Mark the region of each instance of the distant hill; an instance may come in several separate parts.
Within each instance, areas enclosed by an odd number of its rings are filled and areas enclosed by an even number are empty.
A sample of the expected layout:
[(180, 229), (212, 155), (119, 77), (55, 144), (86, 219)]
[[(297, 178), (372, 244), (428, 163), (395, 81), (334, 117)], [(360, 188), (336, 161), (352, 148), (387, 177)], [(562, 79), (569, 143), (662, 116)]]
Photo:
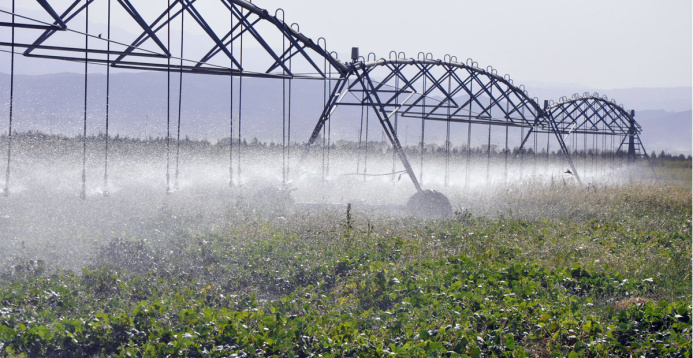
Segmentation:
[[(19, 131), (34, 130), (75, 135), (82, 132), (84, 104), (83, 76), (72, 72), (46, 75), (15, 75), (14, 128)], [(643, 141), (648, 151), (691, 154), (691, 87), (676, 88), (645, 88), (598, 91), (636, 110), (636, 119), (644, 128)], [(167, 120), (166, 95), (167, 82), (165, 73), (116, 73), (111, 77), (110, 116), (110, 132), (115, 135), (146, 137), (165, 137)], [(202, 75), (183, 75), (181, 129), (182, 136), (215, 140), (229, 136), (230, 83), (228, 78)], [(256, 137), (262, 141), (280, 142), (282, 134), (282, 81), (273, 79), (244, 78), (243, 83), (243, 136), (249, 140)], [(302, 142), (308, 139), (323, 109), (323, 81), (293, 80), (292, 84), (291, 121), (291, 140)], [(105, 130), (105, 75), (92, 73), (89, 78), (88, 109), (88, 133), (96, 134)], [(361, 110), (352, 106), (335, 112), (332, 123), (333, 139), (357, 139), (361, 121)], [(403, 144), (413, 145), (419, 141), (419, 125), (415, 119), (400, 120), (400, 138)], [(176, 134), (178, 115), (178, 75), (174, 73), (171, 77), (171, 101), (170, 114), (171, 134)], [(572, 95), (566, 88), (537, 85), (535, 89), (528, 85), (529, 96), (558, 99), (561, 95)], [(9, 75), (0, 73), (0, 123), (6, 123), (9, 94)], [(444, 139), (444, 123), (427, 124), (426, 140), (441, 143)], [(371, 140), (383, 140), (378, 123), (371, 117)], [(234, 87), (234, 122), (237, 123), (240, 90), (237, 81)], [(466, 140), (464, 133), (454, 133), (452, 141), (457, 145)], [(480, 145), (486, 142), (475, 132), (473, 145)], [(0, 132), (7, 130), (1, 125)]]
[(650, 155), (654, 150), (658, 154), (663, 150), (668, 153), (677, 154), (691, 154), (693, 150), (692, 140), (693, 126), (693, 111), (669, 112), (659, 110), (657, 111), (641, 111), (636, 113), (636, 121), (641, 124), (643, 131), (641, 137), (643, 144)]
[[(15, 75), (14, 117), (16, 130), (38, 130), (71, 134), (81, 133), (83, 124), (84, 98), (83, 76), (67, 73), (45, 75)], [(167, 82), (165, 73), (121, 73), (111, 76), (109, 130), (114, 134), (145, 137), (166, 135), (167, 111)], [(224, 77), (199, 75), (183, 75), (181, 129), (183, 136), (214, 139), (228, 137), (230, 104), (230, 80)], [(266, 140), (281, 140), (282, 106), (282, 80), (244, 78), (243, 83), (243, 136), (262, 138)], [(308, 127), (314, 126), (322, 108), (323, 98), (322, 81), (293, 81), (292, 86), (293, 99), (292, 104), (292, 132), (308, 131)], [(105, 74), (88, 75), (88, 133), (96, 133), (105, 131)], [(170, 129), (175, 132), (178, 118), (179, 75), (171, 74)], [(9, 97), (9, 75), (0, 74), (0, 118), (7, 118), (7, 105)], [(238, 118), (239, 88), (237, 80), (234, 89), (234, 119)]]

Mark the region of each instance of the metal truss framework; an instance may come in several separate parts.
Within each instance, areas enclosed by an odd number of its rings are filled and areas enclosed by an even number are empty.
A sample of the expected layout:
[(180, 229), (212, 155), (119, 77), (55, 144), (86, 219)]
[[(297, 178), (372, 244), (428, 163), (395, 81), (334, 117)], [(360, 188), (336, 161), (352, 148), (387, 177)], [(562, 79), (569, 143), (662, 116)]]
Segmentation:
[(642, 128), (634, 119), (635, 112), (626, 110), (614, 100), (610, 100), (605, 96), (600, 97), (598, 93), (591, 94), (585, 93), (581, 96), (576, 94), (571, 98), (563, 97), (556, 103), (549, 103), (548, 112), (556, 125), (556, 131), (562, 135), (569, 135), (575, 133), (587, 135), (602, 135), (622, 137), (617, 152), (621, 151), (622, 147), (627, 144), (627, 152), (629, 157), (641, 156), (648, 157), (647, 153), (640, 139)]
[[(23, 56), (105, 65), (116, 68), (248, 77), (318, 79), (326, 81), (326, 104), (310, 137), (307, 147), (314, 143), (338, 106), (358, 106), (372, 109), (417, 190), (423, 190), (400, 143), (392, 117), (419, 118), (423, 121), (445, 121), (449, 124), (454, 122), (529, 129), (520, 146), (521, 151), (531, 133), (553, 133), (574, 174), (580, 180), (563, 137), (575, 133), (624, 137), (618, 150), (628, 141), (628, 155), (647, 155), (639, 136), (642, 129), (634, 120), (634, 113), (596, 94), (563, 98), (556, 103), (545, 101), (541, 107), (536, 98), (531, 98), (523, 86), (515, 86), (508, 75), (501, 76), (490, 66), (484, 69), (470, 59), (461, 64), (453, 55), (437, 61), (429, 54), (419, 53), (418, 59), (406, 59), (402, 53), (391, 53), (389, 59), (354, 57), (352, 62), (343, 63), (327, 50), (326, 41), (321, 37), (317, 43), (300, 33), (296, 24), (289, 25), (284, 22), (284, 12), (280, 9), (273, 15), (245, 0), (172, 0), (155, 4), (140, 0), (137, 7), (128, 0), (99, 0), (36, 0), (50, 21), (44, 21), (2, 10), (12, 16), (12, 22), (0, 22), (0, 27), (12, 27), (12, 42), (0, 42), (0, 46), (23, 49)], [(130, 30), (138, 28), (139, 34), (123, 39), (111, 35), (111, 15), (116, 12), (130, 21)], [(207, 41), (184, 53), (185, 34), (190, 27), (196, 27)], [(108, 17), (108, 30), (106, 37), (89, 30), (90, 7), (93, 16)], [(36, 35), (34, 41), (15, 41), (15, 29)], [(251, 60), (243, 61), (244, 37), (247, 45), (256, 49)], [(180, 28), (180, 36), (172, 34), (172, 27)]]
[[(555, 124), (545, 110), (539, 106), (536, 99), (529, 97), (523, 86), (515, 86), (508, 75), (499, 76), (494, 68), (481, 69), (472, 59), (460, 64), (453, 56), (446, 61), (435, 60), (425, 55), (414, 60), (397, 57), (367, 62), (361, 61), (350, 63), (347, 74), (337, 82), (308, 143), (313, 144), (334, 111), (340, 106), (369, 106), (375, 113), (394, 149), (417, 190), (421, 190), (421, 186), (409, 162), (398, 138), (396, 129), (391, 120), (393, 116), (419, 118), (426, 120), (525, 128), (555, 128)], [(554, 131), (569, 164), (577, 176), (576, 170), (561, 136)]]
[[(24, 49), (23, 55), (32, 57), (104, 64), (119, 68), (211, 74), (231, 76), (244, 76), (325, 79), (329, 72), (341, 75), (346, 67), (326, 51), (326, 42), (322, 38), (315, 42), (298, 31), (298, 26), (285, 23), (283, 10), (279, 9), (272, 16), (268, 11), (243, 0), (218, 0), (214, 2), (191, 0), (171, 0), (167, 3), (139, 3), (139, 7), (147, 7), (148, 13), (153, 15), (146, 19), (130, 0), (113, 0), (119, 5), (102, 5), (108, 0), (70, 0), (71, 4), (63, 9), (55, 9), (48, 0), (36, 0), (54, 22), (50, 23), (14, 13), (22, 21), (2, 22), (0, 26), (31, 30), (45, 30), (32, 42), (0, 42), (0, 46), (11, 46)], [(139, 28), (140, 34), (126, 40), (104, 37), (71, 25), (91, 16), (108, 19), (117, 12), (130, 20), (131, 30)], [(179, 39), (170, 33), (173, 26), (181, 28), (182, 33), (194, 27), (205, 35), (204, 44), (208, 48), (191, 53), (182, 53), (176, 58), (172, 53), (172, 40), (182, 42), (175, 45), (183, 48), (183, 34)], [(247, 45), (263, 49), (262, 60), (258, 61), (256, 56), (250, 64), (243, 64), (243, 37)], [(93, 40), (80, 46), (74, 41), (66, 41), (66, 34), (72, 35), (69, 40), (81, 36)], [(207, 18), (218, 18), (225, 13), (228, 21), (211, 23)], [(170, 63), (172, 58), (180, 59), (180, 63)], [(293, 68), (300, 68), (306, 72), (297, 73)], [(96, 13), (97, 4), (101, 6)]]
[(522, 151), (527, 141), (533, 133), (548, 133), (554, 135), (576, 179), (581, 181), (564, 138), (571, 134), (621, 137), (620, 144), (616, 152), (620, 152), (624, 145), (628, 146), (627, 154), (630, 159), (639, 156), (647, 157), (647, 153), (640, 139), (641, 127), (634, 119), (634, 111), (628, 112), (614, 101), (596, 94), (575, 95), (570, 99), (563, 97), (557, 102), (545, 101), (543, 108), (539, 106), (537, 98), (530, 98), (523, 86), (515, 86), (508, 75), (501, 76), (491, 67), (483, 69), (470, 59), (461, 64), (453, 57), (446, 58), (447, 61), (434, 60), (427, 55), (421, 56), (417, 59), (404, 59), (399, 53), (389, 58), (367, 62), (363, 60), (350, 63), (347, 74), (338, 81), (309, 140), (309, 144), (313, 144), (334, 111), (340, 106), (366, 106), (372, 108), (417, 190), (421, 187), (397, 136), (397, 131), (391, 120), (392, 116), (419, 118), (426, 120), (525, 128), (529, 129), (522, 140), (519, 150)]

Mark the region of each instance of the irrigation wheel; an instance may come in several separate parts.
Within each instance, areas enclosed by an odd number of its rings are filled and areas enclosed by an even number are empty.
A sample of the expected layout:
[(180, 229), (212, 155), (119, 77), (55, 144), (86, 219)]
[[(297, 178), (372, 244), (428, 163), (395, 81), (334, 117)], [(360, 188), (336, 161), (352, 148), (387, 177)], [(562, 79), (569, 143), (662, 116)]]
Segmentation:
[(283, 212), (292, 208), (295, 202), (289, 189), (280, 187), (267, 187), (260, 190), (253, 195), (251, 200), (251, 204), (253, 207), (261, 209), (268, 212)]
[(451, 203), (445, 195), (435, 190), (423, 190), (414, 194), (408, 201), (406, 205), (408, 210), (412, 215), (423, 218), (442, 218), (450, 216), (453, 212)]

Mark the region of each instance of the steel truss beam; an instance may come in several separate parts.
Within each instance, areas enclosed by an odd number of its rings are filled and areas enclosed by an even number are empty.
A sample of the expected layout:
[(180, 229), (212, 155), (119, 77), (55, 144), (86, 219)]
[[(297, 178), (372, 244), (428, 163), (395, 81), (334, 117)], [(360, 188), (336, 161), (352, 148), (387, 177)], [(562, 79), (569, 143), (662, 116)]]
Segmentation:
[[(348, 88), (353, 95), (338, 104), (344, 106), (361, 106), (359, 94), (365, 91), (377, 92), (382, 101), (382, 109), (386, 114), (396, 109), (401, 116), (456, 122), (492, 124), (519, 127), (532, 126), (538, 118), (544, 118), (544, 112), (528, 94), (512, 84), (512, 80), (500, 76), (490, 71), (460, 63), (437, 60), (393, 59), (363, 63), (363, 72), (359, 75), (374, 79), (374, 89), (364, 88), (360, 81), (353, 81)], [(425, 80), (428, 84), (424, 92), (422, 84)], [(403, 85), (395, 86), (396, 80)], [(542, 125), (548, 125), (541, 119)], [(349, 76), (356, 75), (353, 71)]]
[[(87, 8), (102, 0), (75, 0), (59, 15), (50, 4), (50, 0), (36, 0), (54, 20), (54, 23), (0, 23), (0, 25), (29, 30), (45, 30), (31, 43), (13, 43), (1, 42), (0, 46), (14, 46), (25, 49), (23, 55), (32, 57), (84, 62), (86, 53), (88, 62), (130, 69), (195, 73), (232, 76), (238, 75), (273, 78), (301, 78), (326, 79), (330, 72), (341, 78), (347, 67), (329, 54), (324, 45), (319, 45), (287, 24), (281, 19), (245, 0), (218, 0), (214, 3), (191, 0), (171, 0), (169, 7), (165, 3), (154, 20), (146, 21), (136, 6), (145, 0), (117, 0), (121, 10), (139, 26), (140, 34), (125, 44), (93, 34), (84, 34), (81, 29), (68, 26)], [(200, 54), (183, 54), (185, 64), (169, 64), (168, 59), (172, 58), (171, 50), (165, 45), (168, 26), (178, 26), (181, 15), (193, 19), (184, 26), (200, 28), (212, 46)], [(242, 52), (233, 53), (232, 47), (240, 48), (238, 41), (244, 34), (255, 42), (264, 52), (262, 61), (250, 61), (251, 65), (244, 68), (240, 65)], [(86, 35), (102, 41), (109, 41), (114, 45), (112, 50), (65, 45), (61, 34), (70, 32), (82, 36)], [(205, 19), (205, 15), (211, 15), (210, 4), (217, 7), (213, 10), (218, 19), (218, 12), (228, 12), (230, 20), (225, 29), (218, 25), (214, 26)], [(286, 41), (288, 48), (277, 51), (267, 39)], [(296, 67), (302, 60), (308, 70), (296, 73)], [(252, 67), (253, 63), (263, 63), (266, 67)], [(317, 64), (322, 62), (327, 64), (329, 71)], [(91, 16), (106, 16), (92, 12)], [(288, 62), (293, 61), (294, 72)], [(20, 18), (31, 19), (16, 13)]]
[(628, 135), (633, 130), (638, 134), (643, 130), (638, 123), (634, 121), (635, 127), (631, 129), (631, 122), (633, 119), (631, 114), (613, 100), (609, 100), (605, 97), (600, 97), (596, 94), (585, 94), (582, 96), (574, 96), (569, 99), (564, 97), (556, 103), (551, 103), (547, 111), (555, 121), (561, 134), (575, 133), (586, 134), (614, 135), (619, 136)]
[[(60, 17), (50, 5), (46, 0), (36, 0), (43, 9), (49, 15), (55, 20), (55, 24), (43, 24), (39, 22), (31, 23), (24, 23), (16, 22), (12, 23), (4, 22), (0, 22), (0, 27), (12, 27), (16, 28), (39, 29), (44, 29), (65, 30), (67, 26)], [(22, 16), (18, 17), (23, 18), (26, 20), (30, 20), (29, 18)], [(16, 13), (15, 16), (18, 16)]]
[(539, 105), (520, 87), (516, 87), (508, 76), (501, 77), (492, 69), (483, 69), (463, 63), (428, 59), (410, 59), (399, 58), (393, 59), (350, 63), (346, 74), (334, 89), (307, 144), (313, 145), (324, 125), (338, 106), (367, 106), (373, 110), (381, 124), (385, 133), (417, 190), (422, 190), (419, 181), (413, 171), (392, 124), (389, 119), (396, 114), (402, 117), (419, 118), (426, 120), (527, 128), (556, 132), (556, 137), (570, 166), (578, 179), (577, 172), (563, 139), (556, 130), (557, 125)]
[(590, 135), (602, 135), (622, 137), (617, 153), (627, 142), (628, 148), (628, 155), (632, 159), (637, 156), (649, 157), (640, 138), (642, 128), (634, 119), (634, 111), (627, 111), (614, 100), (610, 100), (605, 96), (600, 97), (597, 93), (592, 94), (586, 93), (581, 96), (575, 95), (571, 98), (563, 97), (556, 103), (551, 103), (547, 110), (551, 117), (556, 123), (556, 132), (561, 135), (577, 134)]
[[(337, 79), (336, 84), (309, 140), (309, 145), (313, 144), (327, 121), (338, 106), (367, 106), (373, 110), (417, 190), (421, 188), (389, 118), (394, 115), (428, 120), (511, 127), (530, 128), (520, 147), (521, 151), (531, 133), (553, 133), (573, 172), (579, 180), (563, 136), (574, 133), (583, 134), (622, 136), (620, 148), (628, 141), (629, 155), (637, 152), (648, 157), (639, 135), (642, 129), (630, 113), (614, 102), (595, 94), (578, 95), (539, 107), (537, 99), (529, 97), (522, 86), (516, 87), (508, 76), (500, 76), (491, 68), (481, 69), (473, 62), (461, 63), (451, 60), (434, 60), (429, 54), (417, 59), (395, 58), (341, 63), (327, 51), (326, 44), (319, 45), (279, 18), (245, 0), (171, 0), (159, 10), (157, 18), (146, 20), (134, 4), (147, 0), (116, 0), (121, 10), (139, 26), (140, 34), (126, 43), (83, 32), (69, 26), (74, 19), (99, 0), (74, 0), (59, 14), (48, 0), (36, 0), (52, 19), (54, 23), (41, 22), (19, 14), (11, 14), (30, 22), (1, 22), (0, 26), (27, 31), (44, 30), (32, 43), (0, 42), (0, 46), (24, 49), (24, 56), (100, 64), (127, 69), (236, 76), (276, 78)], [(181, 23), (184, 16), (194, 19), (185, 23), (199, 28), (212, 45), (199, 54), (182, 54), (180, 64), (171, 64), (170, 28)], [(244, 35), (261, 49), (265, 67), (259, 67), (255, 59), (246, 67), (242, 66)], [(109, 42), (108, 49), (75, 45), (67, 46), (60, 36), (67, 33)], [(204, 17), (210, 10), (209, 5), (216, 6), (213, 12), (227, 11), (229, 22), (222, 26), (209, 23)], [(268, 40), (280, 37), (282, 45), (281, 50)], [(303, 61), (302, 73), (296, 70), (297, 60)], [(182, 49), (183, 38), (181, 34), (180, 43)]]

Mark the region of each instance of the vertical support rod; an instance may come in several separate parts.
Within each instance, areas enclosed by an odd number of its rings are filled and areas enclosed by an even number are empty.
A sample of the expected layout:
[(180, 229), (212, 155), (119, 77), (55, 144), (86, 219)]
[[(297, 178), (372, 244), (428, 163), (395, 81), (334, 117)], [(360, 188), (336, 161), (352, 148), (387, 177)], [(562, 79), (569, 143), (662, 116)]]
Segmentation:
[[(286, 177), (288, 178), (290, 174), (291, 162), (291, 123), (292, 91), (292, 85), (293, 75), (288, 79), (288, 105), (287, 128), (287, 160)], [(292, 65), (292, 56), (289, 59), (289, 71), (293, 74)]]
[(588, 134), (584, 132), (583, 137), (583, 147), (584, 167), (586, 172), (589, 167), (589, 161), (587, 145), (587, 138)]
[[(8, 135), (7, 158), (7, 163), (5, 177), (5, 186), (3, 192), (4, 196), (9, 196), (10, 192), (9, 188), (10, 176), (11, 160), (12, 138), (13, 109), (14, 81), (15, 38), (15, 27), (12, 25), (11, 32), (11, 39), (10, 82), (10, 91), (9, 114)], [(14, 26), (15, 20), (15, 0), (12, 0), (12, 23)]]
[[(470, 177), (471, 146), (472, 123), (470, 119), (467, 128), (467, 156), (465, 174), (465, 183), (464, 187), (465, 191), (467, 190)], [(473, 102), (471, 97), (473, 92), (473, 80), (470, 83), (470, 91), (469, 89), (470, 96), (468, 112), (468, 118), (472, 119), (472, 110)]]
[(509, 126), (506, 125), (505, 130), (505, 139), (504, 160), (504, 175), (506, 186), (508, 182), (508, 170), (509, 144)]
[[(326, 132), (326, 126), (323, 125), (322, 130), (322, 169), (321, 167), (322, 173), (322, 181), (326, 181), (326, 175), (325, 164), (326, 158), (325, 154)], [(323, 79), (323, 106), (327, 106), (328, 99), (327, 78)], [(326, 59), (324, 59), (323, 64), (323, 73), (326, 73)], [(329, 122), (329, 117), (325, 119)]]
[[(365, 124), (366, 122), (365, 138), (364, 159), (363, 181), (364, 180), (365, 182), (367, 178), (367, 174), (368, 152), (369, 130), (369, 115), (370, 109), (368, 106), (366, 109), (366, 119)], [(370, 106), (373, 106), (372, 102), (369, 101)], [(365, 91), (365, 86), (364, 88), (364, 93)]]
[(364, 124), (365, 96), (365, 90), (362, 94), (361, 103), (360, 101), (361, 107), (360, 126), (359, 131), (357, 151), (357, 167), (356, 171), (358, 175), (360, 172), (360, 164), (361, 152), (363, 133)]
[[(520, 158), (520, 163), (519, 178), (520, 182), (522, 181), (524, 165), (524, 151), (522, 143), (519, 149), (518, 154)], [(523, 126), (520, 131), (521, 136), (520, 137), (523, 143), (527, 140), (528, 136), (526, 137), (525, 138), (524, 131), (525, 127)], [(530, 128), (530, 131), (532, 131), (532, 128)]]
[[(451, 142), (450, 144), (451, 121), (450, 116), (451, 118), (451, 103), (447, 103), (446, 134), (445, 148), (446, 152), (445, 165), (445, 176), (444, 185), (445, 187), (449, 186), (449, 178), (450, 172), (449, 168), (450, 156), (450, 150)], [(451, 92), (451, 80), (452, 76), (448, 74), (448, 84), (447, 93), (450, 94)], [(448, 71), (453, 72), (453, 68), (449, 68)]]
[(629, 128), (628, 135), (629, 139), (628, 150), (628, 161), (631, 162), (635, 160), (635, 132), (636, 134), (634, 117), (635, 115), (635, 111), (631, 109), (629, 119), (628, 117), (629, 123)]
[[(242, 142), (242, 112), (243, 76), (243, 72), (240, 72), (239, 76), (238, 101), (239, 99), (238, 110), (238, 138), (237, 161), (237, 182), (240, 187), (241, 181), (242, 167), (241, 162), (242, 154), (241, 150)], [(239, 26), (240, 35), (239, 40), (240, 62), (241, 68), (243, 68), (243, 35), (246, 30)], [(241, 10), (241, 16), (245, 16), (242, 8)]]
[[(233, 115), (234, 111), (233, 100), (234, 89), (233, 81), (234, 79), (231, 74), (229, 87), (230, 91), (229, 100), (230, 98), (229, 109), (229, 187), (234, 187), (233, 176)], [(233, 68), (234, 63), (233, 59), (233, 54), (234, 50), (233, 41), (229, 42), (231, 56), (230, 63), (230, 68)], [(233, 21), (233, 13), (232, 10), (229, 14), (230, 22), (230, 27), (231, 31), (230, 38), (233, 39), (233, 27), (234, 29)]]
[(533, 174), (536, 174), (537, 168), (538, 147), (538, 131), (535, 130), (533, 136), (534, 145), (533, 152), (533, 166), (532, 164), (533, 170)]
[[(426, 98), (427, 84), (426, 77), (424, 74), (423, 79), (423, 103), (421, 111), (421, 131), (420, 154), (420, 171), (419, 180), (423, 183), (423, 169), (424, 163), (425, 141), (425, 116), (426, 102)], [(425, 63), (423, 66), (425, 72), (427, 69)]]
[(177, 131), (176, 151), (176, 155), (174, 183), (174, 189), (177, 190), (179, 189), (179, 176), (180, 142), (181, 127), (182, 109), (182, 99), (183, 77), (183, 73), (184, 43), (184, 19), (185, 11), (181, 11), (181, 23), (180, 42), (181, 46), (180, 53), (180, 65), (181, 69), (179, 75), (179, 79), (178, 108)]
[(493, 87), (491, 87), (489, 94), (489, 117), (488, 130), (487, 153), (487, 160), (486, 181), (486, 185), (489, 185), (490, 181), (491, 159), (491, 135), (492, 129), (491, 120), (492, 116), (491, 112), (492, 112), (494, 98), (493, 97)]
[[(399, 81), (400, 79), (398, 75), (395, 78), (395, 110), (394, 117), (395, 115), (394, 122), (394, 134), (397, 135), (398, 127), (399, 100)], [(396, 179), (396, 164), (397, 154), (393, 147), (392, 168), (392, 182), (394, 183)]]
[[(329, 176), (330, 174), (330, 170), (331, 138), (331, 115), (328, 119), (327, 128), (327, 154), (326, 175)], [(327, 70), (323, 73), (329, 73), (328, 78), (328, 94), (332, 89), (332, 85), (331, 72), (332, 68), (330, 65)], [(327, 67), (327, 63), (325, 59), (325, 64)]]
[[(282, 66), (282, 132), (282, 186), (286, 187), (287, 181), (287, 173), (286, 166), (287, 162), (286, 151), (286, 125), (287, 109), (286, 98), (287, 94), (286, 81), (286, 70), (284, 66)], [(282, 53), (285, 54), (286, 52), (286, 37), (284, 36), (284, 32), (281, 32), (282, 38)], [(282, 10), (282, 24), (284, 24), (284, 13)]]
[[(167, 72), (166, 70), (167, 78), (167, 116), (166, 147), (166, 194), (171, 194), (170, 175), (170, 138), (171, 98), (171, 55), (167, 56), (167, 57)], [(171, 0), (168, 0), (167, 15), (167, 49), (170, 55), (171, 48), (171, 30), (170, 26), (171, 18), (170, 14), (171, 8)]]
[(105, 151), (103, 197), (109, 197), (108, 182), (108, 171), (109, 137), (109, 124), (110, 102), (110, 50), (111, 40), (110, 42), (111, 34), (111, 0), (108, 0), (107, 4), (108, 8), (107, 13), (107, 45), (106, 78), (106, 97), (105, 120)]
[(83, 123), (83, 131), (82, 142), (83, 146), (82, 167), (82, 186), (80, 196), (82, 199), (86, 199), (86, 145), (87, 123), (87, 112), (88, 80), (88, 47), (89, 15), (89, 7), (87, 3), (85, 10), (85, 48), (84, 71), (84, 100)]
[(547, 132), (547, 137), (546, 156), (546, 168), (547, 174), (549, 170), (550, 152), (550, 132)]

